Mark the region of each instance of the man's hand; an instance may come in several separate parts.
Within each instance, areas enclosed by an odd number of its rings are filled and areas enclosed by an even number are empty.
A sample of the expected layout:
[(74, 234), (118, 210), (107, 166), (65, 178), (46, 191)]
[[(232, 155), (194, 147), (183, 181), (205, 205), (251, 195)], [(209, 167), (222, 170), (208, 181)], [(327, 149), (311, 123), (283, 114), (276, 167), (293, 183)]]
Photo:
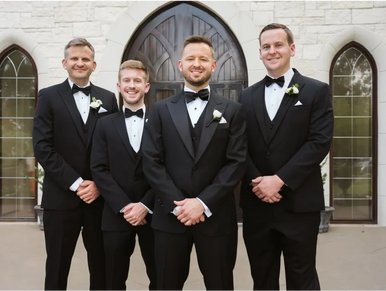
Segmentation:
[(177, 209), (176, 215), (177, 219), (186, 226), (189, 226), (197, 224), (197, 223), (205, 221), (205, 215), (203, 214), (205, 209), (201, 202), (198, 199), (194, 198), (187, 198), (181, 201), (174, 201), (174, 205), (182, 207), (178, 210)]
[(253, 186), (252, 190), (258, 198), (265, 202), (271, 203), (278, 202), (280, 201), (282, 197), (279, 193), (280, 190), (284, 183), (277, 175), (271, 175), (273, 176), (269, 176), (257, 177), (258, 178), (252, 180), (251, 182), (252, 188)]
[(94, 181), (88, 180), (84, 180), (79, 186), (76, 193), (83, 201), (89, 204), (90, 204), (97, 199), (100, 195), (99, 191), (98, 190)]
[(143, 225), (147, 223), (145, 218), (148, 212), (148, 210), (140, 203), (130, 203), (122, 210), (125, 220), (134, 226)]

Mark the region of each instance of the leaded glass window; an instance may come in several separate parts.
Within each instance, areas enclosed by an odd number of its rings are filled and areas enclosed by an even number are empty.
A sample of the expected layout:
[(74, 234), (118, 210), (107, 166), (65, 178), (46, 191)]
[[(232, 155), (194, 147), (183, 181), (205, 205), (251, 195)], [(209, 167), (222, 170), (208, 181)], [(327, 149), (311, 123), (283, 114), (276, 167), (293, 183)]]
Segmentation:
[(374, 72), (369, 58), (359, 46), (350, 46), (340, 52), (333, 65), (332, 76), (333, 103), (335, 119), (335, 125), (332, 152), (332, 205), (335, 209), (332, 220), (339, 221), (374, 221), (375, 194), (373, 171), (374, 164), (373, 157), (374, 141), (373, 122), (374, 90), (373, 86)]
[(34, 208), (36, 197), (36, 186), (34, 180), (29, 177), (34, 177), (35, 171), (35, 162), (32, 145), (32, 133), (33, 119), (35, 108), (36, 86), (35, 68), (31, 60), (23, 50), (18, 47), (14, 46), (6, 51), (0, 61), (0, 126), (1, 130), (0, 143), (0, 185), (1, 189), (0, 200), (0, 220), (16, 220), (35, 219)]

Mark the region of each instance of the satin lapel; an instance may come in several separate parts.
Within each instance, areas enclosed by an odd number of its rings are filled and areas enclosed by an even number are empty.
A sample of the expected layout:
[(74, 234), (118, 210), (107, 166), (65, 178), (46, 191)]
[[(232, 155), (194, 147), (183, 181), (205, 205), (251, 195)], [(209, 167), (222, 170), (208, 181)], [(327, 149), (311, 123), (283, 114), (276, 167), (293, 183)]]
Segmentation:
[[(94, 109), (90, 107), (90, 109), (88, 119), (87, 121), (89, 129), (89, 133), (87, 136), (87, 145), (88, 147), (92, 139), (93, 134), (98, 117), (98, 109)], [(92, 83), (90, 84), (91, 88), (90, 99), (90, 103), (92, 102), (92, 98), (95, 97), (97, 99), (101, 99), (101, 96), (100, 91), (95, 88)]]
[[(293, 106), (295, 100), (298, 100), (298, 95), (292, 95), (284, 94), (281, 104), (277, 113), (274, 119), (274, 123), (275, 125), (273, 129), (272, 130), (270, 137), (270, 141), (272, 140), (276, 133), (282, 121), (288, 110), (291, 106)], [(295, 84), (297, 83), (299, 86), (299, 92), (301, 92), (301, 90), (304, 85), (303, 81), (303, 77), (295, 70), (295, 73), (288, 87), (290, 87)]]
[(83, 132), (82, 123), (83, 122), (80, 114), (75, 102), (75, 100), (67, 79), (66, 80), (66, 81), (62, 83), (61, 87), (59, 91), (59, 94), (63, 100), (73, 120), (75, 126), (79, 134), (85, 145), (86, 145), (87, 142), (85, 136)]
[(264, 116), (266, 108), (265, 99), (265, 89), (264, 82), (260, 82), (260, 84), (253, 93), (252, 100), (255, 111), (256, 117), (262, 134), (267, 145), (269, 141), (266, 129), (265, 120)]
[(176, 95), (170, 103), (166, 103), (168, 108), (174, 124), (183, 142), (193, 159), (194, 157), (194, 151), (189, 128), (189, 123), (190, 121), (186, 106), (186, 104), (183, 91), (180, 94)]
[(219, 124), (219, 121), (213, 121), (213, 114), (214, 110), (217, 110), (223, 114), (227, 106), (227, 103), (223, 103), (222, 101), (214, 91), (211, 95), (209, 100), (207, 104), (206, 112), (203, 126), (197, 151), (195, 158), (195, 163), (197, 163), (201, 157), (212, 139), (215, 132)]
[(120, 113), (116, 118), (112, 119), (112, 121), (124, 145), (129, 154), (133, 161), (135, 161), (134, 155), (134, 151), (131, 146), (129, 139), (125, 122), (125, 119), (122, 111), (120, 111)]
[[(140, 148), (137, 154), (137, 161), (136, 165), (137, 167), (142, 158), (142, 142), (143, 138), (142, 138)], [(147, 107), (146, 110), (144, 118), (144, 126), (145, 128), (146, 124), (149, 114), (149, 111)], [(141, 136), (143, 137), (143, 135)]]

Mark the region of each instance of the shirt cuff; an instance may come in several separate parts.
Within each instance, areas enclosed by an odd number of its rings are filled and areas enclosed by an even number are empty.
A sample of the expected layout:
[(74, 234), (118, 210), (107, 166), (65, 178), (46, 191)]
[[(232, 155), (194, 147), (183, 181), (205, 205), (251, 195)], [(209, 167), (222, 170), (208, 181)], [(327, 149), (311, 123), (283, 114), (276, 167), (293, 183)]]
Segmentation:
[(74, 192), (76, 192), (79, 186), (83, 181), (83, 180), (80, 176), (70, 187), (69, 189)]
[(204, 212), (207, 217), (210, 217), (212, 214), (210, 210), (206, 205), (200, 198), (196, 197), (196, 199), (198, 199), (200, 201), (204, 208)]
[(177, 206), (173, 209), (174, 210), (170, 212), (175, 215), (176, 216), (177, 216), (176, 213), (181, 207), (182, 206)]
[(146, 205), (141, 202), (139, 202), (140, 204), (146, 208), (149, 214), (153, 214), (153, 213)]

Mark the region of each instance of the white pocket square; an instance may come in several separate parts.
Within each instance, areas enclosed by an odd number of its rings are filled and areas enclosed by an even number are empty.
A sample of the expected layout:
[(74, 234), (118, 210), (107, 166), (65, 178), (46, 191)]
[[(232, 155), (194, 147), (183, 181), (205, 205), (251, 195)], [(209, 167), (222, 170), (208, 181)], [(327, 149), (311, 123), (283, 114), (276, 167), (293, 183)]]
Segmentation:
[(104, 108), (102, 107), (100, 107), (98, 111), (98, 113), (103, 113), (108, 111)]
[(296, 101), (298, 102), (293, 106), (299, 106), (303, 105), (300, 101)]
[(227, 123), (226, 119), (223, 117), (222, 117), (219, 123), (219, 124), (223, 124)]

